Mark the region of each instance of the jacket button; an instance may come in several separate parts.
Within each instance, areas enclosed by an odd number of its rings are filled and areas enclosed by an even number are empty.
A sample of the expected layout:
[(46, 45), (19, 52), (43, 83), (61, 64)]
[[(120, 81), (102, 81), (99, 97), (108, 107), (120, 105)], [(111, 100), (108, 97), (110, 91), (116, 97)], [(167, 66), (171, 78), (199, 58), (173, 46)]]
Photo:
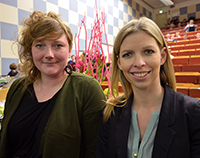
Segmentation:
[(135, 153), (134, 156), (135, 157), (139, 156)]

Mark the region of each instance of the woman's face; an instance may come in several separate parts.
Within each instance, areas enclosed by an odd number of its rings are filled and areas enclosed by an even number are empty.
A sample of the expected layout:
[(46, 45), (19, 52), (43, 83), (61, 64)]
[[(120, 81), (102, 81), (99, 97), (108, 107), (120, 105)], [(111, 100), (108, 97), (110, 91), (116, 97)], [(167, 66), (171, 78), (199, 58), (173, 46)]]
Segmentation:
[(64, 70), (66, 66), (71, 53), (71, 51), (69, 51), (69, 46), (67, 38), (65, 34), (64, 34), (59, 38), (58, 39), (54, 38), (42, 40), (38, 42), (33, 42), (32, 48), (32, 52), (33, 60), (35, 65), (41, 73), (41, 75), (44, 75), (50, 77), (56, 77), (63, 74), (65, 72)]
[(133, 33), (127, 36), (123, 41), (120, 48), (120, 51), (118, 59), (118, 66), (122, 71), (125, 77), (131, 84), (133, 89), (135, 88), (144, 89), (154, 86), (157, 84), (160, 84), (160, 66), (163, 65), (166, 59), (167, 54), (166, 52), (166, 48), (163, 48), (160, 52), (160, 50), (155, 39), (146, 33), (142, 31), (138, 31), (140, 32)]

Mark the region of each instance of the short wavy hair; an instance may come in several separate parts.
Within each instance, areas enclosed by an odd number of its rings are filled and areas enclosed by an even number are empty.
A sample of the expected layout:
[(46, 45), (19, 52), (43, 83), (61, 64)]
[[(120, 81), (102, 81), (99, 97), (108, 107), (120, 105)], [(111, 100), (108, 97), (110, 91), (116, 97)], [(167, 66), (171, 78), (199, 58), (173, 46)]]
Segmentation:
[(45, 13), (44, 13), (40, 11), (34, 11), (30, 16), (30, 17), (23, 20), (22, 24), (23, 26), (21, 31), (18, 37), (19, 51), (19, 58), (21, 62), (23, 65), (23, 70), (25, 73), (30, 83), (32, 83), (41, 75), (40, 71), (36, 68), (34, 62), (33, 63), (32, 50), (31, 52), (33, 42), (38, 38), (40, 38), (40, 40), (45, 40), (45, 39), (54, 37), (58, 38), (65, 34), (67, 38), (69, 45), (69, 50), (70, 52), (73, 44), (73, 35), (69, 27), (61, 20), (59, 15), (53, 12)]

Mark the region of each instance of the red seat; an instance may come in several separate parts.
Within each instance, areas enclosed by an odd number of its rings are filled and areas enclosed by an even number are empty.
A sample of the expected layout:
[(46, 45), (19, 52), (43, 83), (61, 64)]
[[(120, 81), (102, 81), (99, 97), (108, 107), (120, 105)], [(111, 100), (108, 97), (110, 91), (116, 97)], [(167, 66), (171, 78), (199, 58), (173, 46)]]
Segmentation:
[(189, 44), (193, 44), (200, 43), (200, 39), (191, 39), (189, 42)]
[(189, 40), (178, 40), (176, 43), (176, 45), (184, 45), (189, 44)]
[[(200, 72), (200, 64), (198, 65), (182, 65), (182, 71), (185, 72)], [(178, 72), (178, 71), (177, 70), (177, 72)]]
[(180, 72), (176, 72), (175, 75), (177, 83), (189, 83), (198, 84), (199, 82), (199, 78), (200, 74), (198, 73), (192, 73), (186, 72), (188, 73)]
[(187, 56), (181, 56), (177, 57), (174, 57), (172, 60), (173, 64), (176, 65), (185, 65), (189, 64), (189, 58), (191, 57)]
[(180, 50), (178, 54), (178, 56), (188, 56), (195, 55), (195, 49), (183, 49), (185, 50)]
[(176, 45), (168, 47), (172, 50), (170, 51), (179, 50), (183, 50), (184, 49), (184, 45)]
[(184, 94), (189, 95), (189, 88), (183, 87), (177, 87), (177, 92), (183, 93)]
[(200, 48), (199, 44), (195, 44), (197, 43), (193, 44), (186, 44), (184, 48), (185, 49), (195, 49)]
[(177, 72), (181, 72), (182, 70), (182, 65), (174, 65), (173, 68), (174, 66), (174, 71)]
[(195, 56), (191, 56), (189, 60), (189, 63), (192, 64), (200, 64), (200, 55), (193, 55)]
[(200, 98), (200, 89), (198, 88), (190, 88), (189, 91), (189, 96), (197, 98)]
[(200, 55), (200, 49), (196, 49), (195, 51), (195, 55)]

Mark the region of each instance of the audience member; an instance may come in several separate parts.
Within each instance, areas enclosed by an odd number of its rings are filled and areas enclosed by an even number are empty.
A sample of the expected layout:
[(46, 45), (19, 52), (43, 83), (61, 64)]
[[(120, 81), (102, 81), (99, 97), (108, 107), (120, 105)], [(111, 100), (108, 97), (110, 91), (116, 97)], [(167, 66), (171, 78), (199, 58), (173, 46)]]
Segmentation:
[(173, 22), (175, 26), (176, 27), (177, 27), (179, 22), (178, 18), (176, 17), (175, 16)]
[(177, 26), (177, 28), (182, 28), (181, 22), (179, 22)]
[(76, 59), (75, 55), (71, 55), (71, 60), (68, 61), (68, 64), (73, 63), (75, 63)]
[(73, 71), (76, 71), (76, 61), (75, 63), (76, 59), (75, 55), (71, 55), (71, 60), (68, 61), (68, 65), (70, 65)]
[(187, 25), (187, 20), (185, 19), (182, 21), (182, 25), (185, 26)]
[(39, 11), (34, 11), (29, 18), (23, 20), (24, 28), (18, 38), (18, 43), (20, 44), (19, 57), (24, 66), (23, 69), (27, 76), (14, 81), (10, 88), (6, 99), (4, 117), (2, 121), (2, 127), (0, 131), (0, 157), (3, 158), (91, 158), (95, 157), (95, 153), (97, 133), (101, 120), (101, 112), (102, 108), (105, 104), (105, 96), (100, 85), (96, 79), (90, 76), (71, 71), (67, 66), (68, 60), (71, 53), (73, 42), (73, 36), (69, 26), (63, 23), (59, 16), (52, 12), (45, 14)]
[(187, 40), (187, 34), (184, 34), (183, 39), (183, 40)]
[(186, 25), (184, 29), (185, 31), (186, 29), (186, 32), (196, 31), (197, 29), (197, 25), (194, 24), (194, 20), (191, 19), (189, 23), (189, 24)]
[(180, 33), (178, 30), (175, 35), (175, 38), (181, 38)]
[(175, 28), (175, 27), (174, 23), (171, 23), (170, 26), (169, 30), (170, 28), (171, 30)]
[(197, 39), (200, 39), (200, 33), (197, 33), (196, 36)]
[(10, 63), (9, 69), (10, 67), (10, 72), (7, 74), (12, 77), (18, 74), (17, 67), (18, 66), (14, 63), (12, 63), (11, 65)]
[(165, 36), (167, 37), (166, 40), (168, 42), (173, 41), (171, 40), (171, 36), (172, 35), (168, 34)]

